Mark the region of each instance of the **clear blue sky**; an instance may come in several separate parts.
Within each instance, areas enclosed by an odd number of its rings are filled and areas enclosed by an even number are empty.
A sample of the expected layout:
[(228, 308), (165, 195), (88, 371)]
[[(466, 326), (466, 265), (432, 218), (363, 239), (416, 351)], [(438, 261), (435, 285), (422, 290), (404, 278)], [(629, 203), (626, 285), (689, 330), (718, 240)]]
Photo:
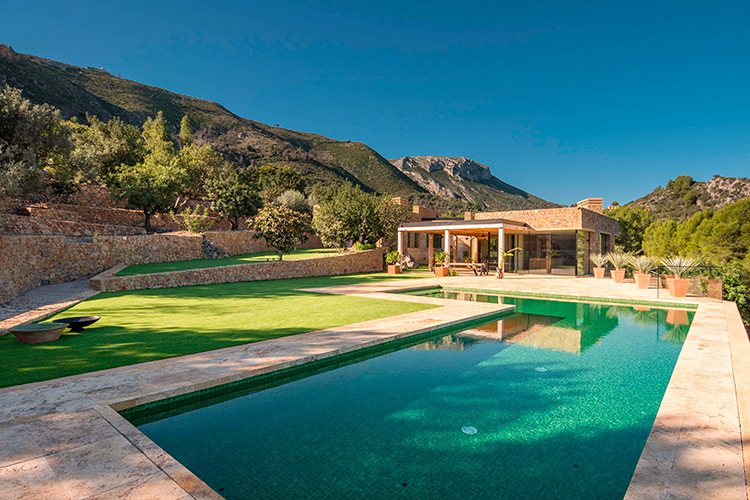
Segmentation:
[(175, 2), (40, 2), (0, 0), (0, 42), (12, 45), (15, 50), (82, 66), (100, 66), (124, 77), (185, 94), (217, 101), (238, 115), (283, 127), (366, 143), (388, 158), (410, 155), (467, 156), (491, 167), (496, 177), (543, 197), (564, 204), (591, 195), (625, 203), (682, 173), (706, 181), (714, 174), (750, 177), (750, 1), (685, 2), (593, 1), (410, 2), (406, 1), (352, 2), (339, 1)]

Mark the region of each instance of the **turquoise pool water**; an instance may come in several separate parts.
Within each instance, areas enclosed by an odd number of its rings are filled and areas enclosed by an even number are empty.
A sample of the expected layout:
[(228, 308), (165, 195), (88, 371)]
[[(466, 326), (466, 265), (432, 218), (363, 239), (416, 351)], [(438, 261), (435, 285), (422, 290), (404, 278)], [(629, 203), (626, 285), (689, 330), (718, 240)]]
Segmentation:
[(517, 304), (517, 312), (494, 322), (403, 344), (311, 370), (290, 372), (288, 378), (268, 377), (188, 398), (123, 412), (138, 428), (228, 500), (251, 498), (551, 499), (616, 499), (624, 495), (659, 406), (692, 317), (693, 312), (500, 297), (501, 302)]

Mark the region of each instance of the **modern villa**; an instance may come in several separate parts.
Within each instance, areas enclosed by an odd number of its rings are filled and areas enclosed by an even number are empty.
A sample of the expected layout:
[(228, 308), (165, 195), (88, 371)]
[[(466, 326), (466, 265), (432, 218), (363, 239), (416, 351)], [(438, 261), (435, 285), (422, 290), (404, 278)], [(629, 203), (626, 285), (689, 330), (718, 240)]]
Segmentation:
[[(586, 198), (573, 207), (492, 212), (465, 213), (464, 219), (441, 218), (436, 212), (415, 205), (412, 209), (413, 222), (402, 224), (398, 232), (398, 251), (403, 255), (410, 255), (420, 264), (427, 264), (432, 269), (434, 252), (440, 248), (449, 253), (451, 262), (465, 262), (470, 261), (488, 263), (491, 269), (497, 268), (498, 250), (521, 249), (505, 261), (504, 272), (579, 276), (591, 274), (590, 253), (605, 253), (614, 249), (614, 239), (619, 233), (619, 221), (603, 214), (602, 198)], [(395, 199), (407, 209), (409, 204), (403, 199)]]

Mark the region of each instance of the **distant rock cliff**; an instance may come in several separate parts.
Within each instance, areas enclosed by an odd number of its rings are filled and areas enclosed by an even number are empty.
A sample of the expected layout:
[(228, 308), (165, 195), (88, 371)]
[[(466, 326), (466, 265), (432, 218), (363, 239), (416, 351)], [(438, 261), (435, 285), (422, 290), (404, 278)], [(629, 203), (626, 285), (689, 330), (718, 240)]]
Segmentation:
[(390, 161), (394, 166), (423, 188), (433, 194), (439, 196), (465, 200), (475, 203), (481, 208), (497, 210), (506, 209), (546, 208), (558, 206), (502, 181), (493, 175), (487, 166), (465, 157), (452, 157), (432, 156), (414, 157), (407, 156)]

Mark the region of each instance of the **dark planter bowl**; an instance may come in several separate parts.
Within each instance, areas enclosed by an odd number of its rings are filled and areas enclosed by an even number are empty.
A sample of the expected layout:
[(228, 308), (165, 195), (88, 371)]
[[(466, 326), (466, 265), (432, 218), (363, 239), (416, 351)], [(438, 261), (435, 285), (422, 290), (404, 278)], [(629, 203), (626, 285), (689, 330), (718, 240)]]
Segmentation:
[(85, 316), (83, 317), (74, 317), (64, 318), (53, 320), (53, 323), (65, 324), (69, 327), (71, 331), (76, 332), (82, 331), (86, 327), (91, 325), (99, 320), (101, 318), (98, 316)]
[(66, 326), (54, 323), (43, 323), (39, 324), (28, 324), (16, 326), (8, 330), (22, 343), (27, 344), (31, 344), (55, 341), (59, 338)]

